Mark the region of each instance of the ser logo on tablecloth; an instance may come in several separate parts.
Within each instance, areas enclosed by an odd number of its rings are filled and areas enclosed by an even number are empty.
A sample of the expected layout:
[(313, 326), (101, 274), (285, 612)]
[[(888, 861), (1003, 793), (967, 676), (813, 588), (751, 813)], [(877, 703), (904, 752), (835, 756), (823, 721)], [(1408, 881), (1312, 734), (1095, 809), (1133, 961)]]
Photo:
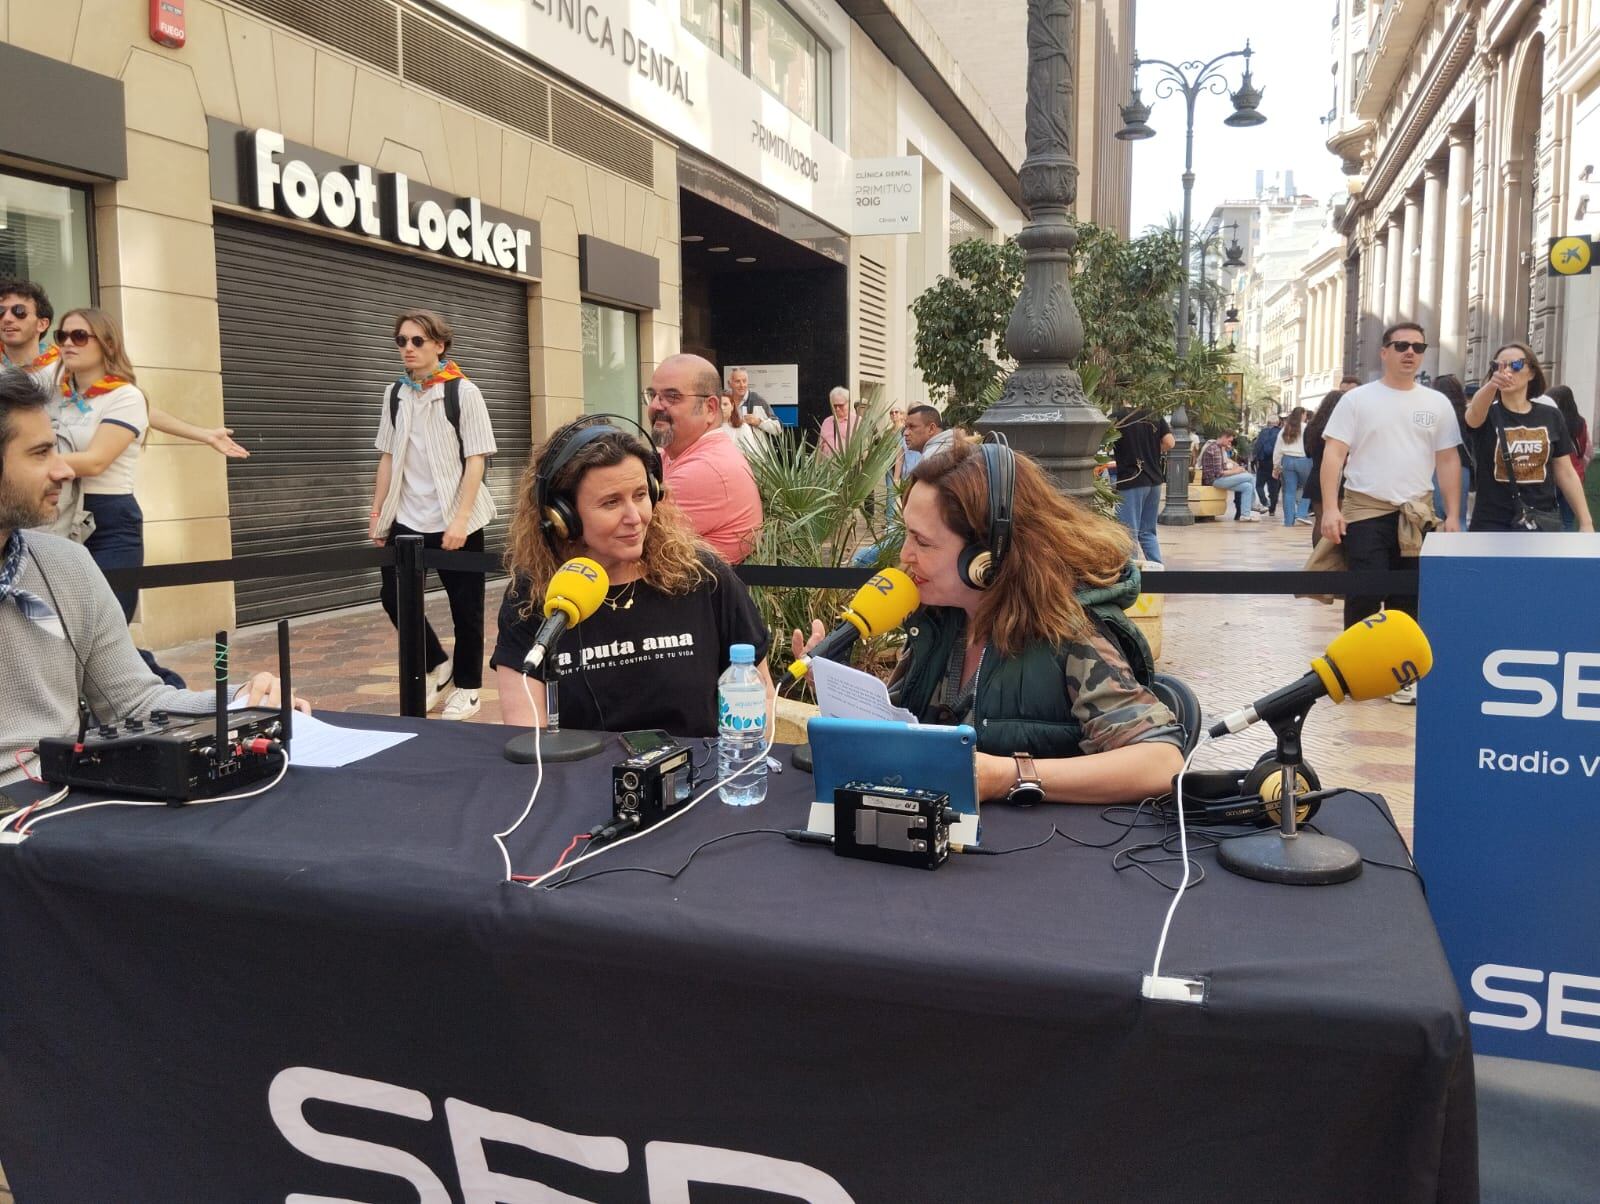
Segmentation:
[[(305, 1106), (316, 1100), (427, 1123), (435, 1118), (433, 1103), (425, 1093), (393, 1084), (311, 1067), (294, 1066), (277, 1073), (268, 1089), (268, 1107), (280, 1133), (296, 1150), (322, 1163), (384, 1173), (408, 1182), (423, 1204), (446, 1204), (455, 1199), (432, 1168), (409, 1151), (314, 1128), (305, 1116)], [(538, 1181), (490, 1170), (487, 1147), (491, 1144), (515, 1146), (596, 1171), (595, 1199), (616, 1199), (615, 1181), (598, 1177), (625, 1173), (631, 1164), (628, 1144), (620, 1137), (574, 1134), (518, 1116), (447, 1098), (443, 1107), (462, 1197), (465, 1201), (518, 1200), (559, 1197)], [(642, 1148), (650, 1204), (680, 1204), (691, 1199), (691, 1185), (701, 1184), (760, 1190), (811, 1204), (854, 1204), (853, 1199), (833, 1177), (804, 1163), (743, 1151), (674, 1142), (649, 1141)]]

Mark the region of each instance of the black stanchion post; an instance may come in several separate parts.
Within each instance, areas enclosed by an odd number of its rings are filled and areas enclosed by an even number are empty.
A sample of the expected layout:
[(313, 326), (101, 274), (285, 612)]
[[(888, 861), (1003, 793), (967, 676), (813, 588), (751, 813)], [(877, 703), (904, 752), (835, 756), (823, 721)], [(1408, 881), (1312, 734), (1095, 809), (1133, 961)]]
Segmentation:
[(426, 569), (422, 559), (423, 541), (421, 535), (399, 535), (393, 540), (397, 584), (396, 621), (398, 644), (399, 690), (399, 709), (402, 716), (421, 717), (426, 716), (426, 694), (424, 585)]

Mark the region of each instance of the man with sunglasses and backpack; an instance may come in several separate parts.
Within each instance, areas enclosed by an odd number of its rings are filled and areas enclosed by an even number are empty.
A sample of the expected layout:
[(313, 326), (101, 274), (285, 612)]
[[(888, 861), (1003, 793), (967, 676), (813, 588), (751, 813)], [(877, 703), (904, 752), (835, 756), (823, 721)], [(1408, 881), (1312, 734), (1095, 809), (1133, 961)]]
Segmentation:
[[(1323, 433), (1325, 447), (1320, 482), (1323, 509), (1320, 529), (1329, 546), (1341, 546), (1347, 567), (1354, 572), (1415, 569), (1423, 535), (1438, 523), (1432, 503), (1435, 473), (1446, 503), (1445, 531), (1459, 531), (1459, 429), (1451, 403), (1443, 394), (1415, 383), (1428, 344), (1423, 329), (1413, 322), (1400, 322), (1383, 331), (1380, 352), (1382, 377), (1345, 393)], [(1415, 617), (1418, 598), (1414, 590), (1382, 596), (1346, 596), (1343, 621), (1347, 627), (1388, 605)], [(1414, 683), (1397, 692), (1391, 700), (1413, 706), (1415, 702)]]
[[(369, 519), (369, 538), (380, 548), (401, 534), (422, 534), (425, 548), (483, 552), (484, 529), (497, 513), (484, 479), (489, 459), (497, 449), (483, 394), (448, 355), (454, 335), (447, 321), (434, 311), (415, 309), (397, 316), (393, 333), (405, 372), (385, 390), (376, 447), (381, 455)], [(428, 709), (444, 699), (443, 719), (465, 721), (480, 710), (485, 602), (485, 573), (439, 570), (439, 576), (447, 594), (455, 633), (454, 657), (448, 657), (430, 623), (425, 626)], [(382, 568), (381, 602), (392, 621), (396, 621), (397, 575), (392, 564)]]

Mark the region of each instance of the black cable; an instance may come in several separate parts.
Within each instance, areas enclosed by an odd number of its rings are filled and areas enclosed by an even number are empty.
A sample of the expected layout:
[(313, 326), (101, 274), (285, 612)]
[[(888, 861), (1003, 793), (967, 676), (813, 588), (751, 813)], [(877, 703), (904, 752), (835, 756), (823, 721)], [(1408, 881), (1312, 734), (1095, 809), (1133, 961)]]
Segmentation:
[(758, 828), (726, 833), (708, 840), (696, 847), (676, 870), (669, 871), (643, 866), (619, 866), (598, 870), (577, 878), (564, 878), (544, 888), (550, 890), (578, 884), (609, 874), (627, 872), (639, 872), (663, 877), (672, 880), (684, 872), (699, 853), (710, 846), (724, 840), (754, 834), (771, 834), (786, 836), (785, 830), (780, 829)]
[[(1097, 849), (1113, 848), (1128, 838), (1136, 828), (1155, 827), (1158, 821), (1152, 805), (1155, 800), (1147, 798), (1136, 805), (1125, 823), (1113, 817), (1114, 813), (1120, 814), (1128, 811), (1128, 804), (1113, 805), (1102, 809), (1099, 817), (1104, 821), (1123, 828), (1122, 834), (1110, 841), (1101, 843), (1086, 841), (1056, 830), (1056, 835), (1073, 844), (1084, 848)], [(1151, 808), (1150, 819), (1156, 822), (1139, 822), (1147, 807)]]
[(1411, 873), (1417, 880), (1425, 898), (1427, 893), (1425, 880), (1418, 869), (1403, 836), (1388, 809), (1373, 795), (1364, 791), (1348, 788), (1348, 793), (1361, 797), (1371, 805), (1389, 825), (1406, 853), (1408, 864), (1403, 865), (1375, 860), (1362, 856), (1363, 863), (1381, 867), (1405, 871)]

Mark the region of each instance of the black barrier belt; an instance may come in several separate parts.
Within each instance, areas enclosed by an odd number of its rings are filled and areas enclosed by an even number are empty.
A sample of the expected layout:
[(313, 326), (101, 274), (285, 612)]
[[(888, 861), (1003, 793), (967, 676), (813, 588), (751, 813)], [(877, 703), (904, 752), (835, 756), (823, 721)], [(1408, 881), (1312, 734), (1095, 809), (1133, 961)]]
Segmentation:
[[(1382, 596), (1417, 592), (1418, 574), (1410, 571), (1352, 571), (1330, 572), (1209, 570), (1152, 572), (1142, 575), (1142, 590), (1149, 594), (1194, 595), (1279, 595)], [(104, 576), (115, 589), (163, 588), (230, 581), (340, 573), (392, 564), (393, 548), (366, 547), (306, 553), (255, 556), (107, 571)], [(850, 589), (863, 585), (874, 573), (870, 569), (743, 564), (734, 567), (738, 577), (749, 586), (773, 588)], [(422, 562), (428, 569), (495, 574), (503, 572), (503, 561), (493, 554), (423, 550)]]
[(151, 589), (221, 582), (320, 574), (343, 574), (355, 569), (379, 567), (393, 563), (393, 552), (391, 548), (364, 547), (328, 550), (319, 552), (237, 557), (232, 559), (145, 566), (134, 569), (111, 569), (103, 574), (114, 589)]

